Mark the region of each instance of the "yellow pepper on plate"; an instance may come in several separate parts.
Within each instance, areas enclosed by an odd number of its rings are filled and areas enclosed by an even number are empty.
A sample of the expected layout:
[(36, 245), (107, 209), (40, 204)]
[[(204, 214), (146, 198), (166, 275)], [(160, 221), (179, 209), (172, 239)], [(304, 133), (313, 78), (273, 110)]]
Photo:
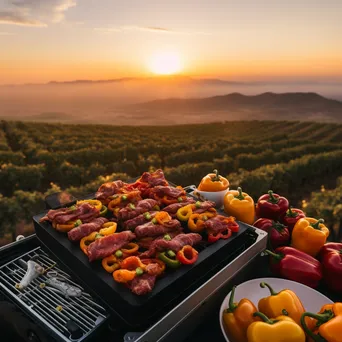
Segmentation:
[(305, 334), (302, 328), (291, 318), (287, 316), (281, 315), (273, 319), (271, 319), (262, 313), (261, 312), (257, 312), (252, 315), (262, 318), (260, 319), (264, 320), (260, 322), (255, 322), (250, 325), (247, 330), (247, 334), (248, 342), (305, 342), (306, 338)]
[(231, 190), (227, 192), (224, 198), (224, 209), (226, 213), (234, 217), (238, 220), (245, 223), (252, 225), (255, 220), (255, 207), (253, 198), (246, 193), (242, 191), (241, 186), (236, 190)]
[(247, 342), (247, 332), (248, 326), (254, 322), (258, 321), (261, 319), (252, 315), (258, 310), (253, 303), (249, 300), (245, 298), (240, 300), (238, 304), (234, 302), (234, 298), (236, 286), (235, 285), (232, 289), (229, 301), (229, 305), (227, 309), (223, 312), (223, 319), (227, 329), (227, 334), (231, 342)]
[(209, 192), (217, 192), (226, 190), (229, 186), (229, 181), (224, 177), (218, 174), (218, 170), (214, 170), (213, 173), (211, 173), (202, 178), (202, 179), (198, 187), (199, 192), (200, 191)]
[(321, 219), (318, 220), (314, 218), (306, 217), (297, 221), (293, 229), (292, 234), (292, 240), (291, 245), (295, 248), (312, 256), (315, 257), (326, 242), (327, 238), (329, 235), (329, 229), (323, 224), (325, 220)]
[(301, 301), (298, 297), (293, 291), (286, 289), (283, 290), (278, 293), (274, 291), (272, 287), (268, 284), (263, 282), (259, 285), (263, 288), (267, 287), (270, 291), (271, 295), (267, 297), (260, 299), (258, 306), (259, 311), (269, 317), (275, 317), (280, 316), (285, 314), (294, 320), (296, 323), (300, 325), (301, 316), (305, 311), (304, 307)]

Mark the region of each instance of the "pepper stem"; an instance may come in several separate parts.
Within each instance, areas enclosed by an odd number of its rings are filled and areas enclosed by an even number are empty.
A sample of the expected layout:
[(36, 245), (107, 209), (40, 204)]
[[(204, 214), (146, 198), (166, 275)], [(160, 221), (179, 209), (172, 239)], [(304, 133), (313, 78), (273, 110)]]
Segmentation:
[(243, 188), (239, 187), (237, 188), (238, 194), (238, 195), (234, 197), (240, 200), (244, 200), (245, 196), (244, 197), (242, 193), (242, 189)]
[(215, 176), (211, 177), (211, 179), (213, 182), (217, 181), (221, 181), (220, 177), (219, 176), (218, 170), (216, 169), (212, 171), (214, 172), (212, 173), (215, 173)]
[(267, 249), (264, 252), (269, 255), (280, 261), (281, 260), (282, 260), (284, 256), (281, 254), (277, 254)]
[(276, 320), (272, 320), (270, 319), (264, 314), (260, 312), (256, 312), (252, 314), (254, 315), (252, 316), (256, 317), (257, 316), (261, 318), (264, 322), (269, 324), (273, 324), (277, 322)]
[(260, 282), (260, 287), (264, 288), (267, 287), (269, 289), (272, 296), (277, 295), (278, 295), (278, 292), (273, 291), (275, 290), (267, 283), (263, 282), (261, 284)]
[(237, 307), (236, 303), (235, 305), (234, 302), (234, 298), (236, 286), (233, 286), (229, 300), (229, 306), (227, 310), (227, 313), (230, 313), (234, 312), (234, 311)]
[(312, 223), (311, 226), (312, 227), (315, 229), (320, 230), (321, 230), (319, 226), (324, 223), (324, 219), (318, 219), (316, 223)]
[(276, 229), (279, 233), (282, 233), (285, 227), (285, 225), (284, 225), (279, 222), (277, 222), (273, 221), (272, 228)]
[(308, 312), (304, 312), (301, 317), (300, 322), (306, 334), (315, 342), (322, 342), (322, 338), (318, 335), (315, 334), (310, 330), (306, 324), (305, 319), (305, 317), (310, 317), (315, 319), (322, 323), (326, 323), (328, 321), (333, 317), (333, 313), (330, 311), (332, 313), (324, 314), (316, 314)]
[(269, 197), (269, 202), (270, 202), (274, 204), (278, 203), (279, 200), (278, 199), (274, 197), (273, 192), (274, 191), (270, 190), (268, 192), (270, 199)]
[(287, 216), (290, 217), (297, 217), (298, 215), (298, 213), (293, 211), (292, 212), (292, 207), (290, 206), (287, 212)]

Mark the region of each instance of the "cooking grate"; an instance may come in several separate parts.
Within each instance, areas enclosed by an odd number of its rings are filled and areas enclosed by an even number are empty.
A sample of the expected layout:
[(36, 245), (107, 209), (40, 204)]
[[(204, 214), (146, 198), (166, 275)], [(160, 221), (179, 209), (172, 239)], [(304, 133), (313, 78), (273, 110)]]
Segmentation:
[[(35, 318), (42, 322), (64, 341), (81, 341), (88, 337), (96, 327), (108, 317), (106, 310), (101, 306), (95, 302), (93, 298), (87, 293), (76, 283), (72, 279), (69, 275), (59, 268), (58, 264), (48, 256), (40, 246), (5, 264), (0, 267), (0, 286), (13, 298), (21, 304), (24, 308), (35, 316)], [(20, 290), (16, 288), (16, 284), (20, 282), (26, 272), (25, 266), (26, 262), (32, 259), (46, 269), (50, 268), (69, 284), (78, 287), (83, 291), (81, 297), (72, 297), (66, 298), (59, 292), (49, 286), (41, 287), (40, 285), (48, 280), (46, 272), (37, 278), (24, 290)]]

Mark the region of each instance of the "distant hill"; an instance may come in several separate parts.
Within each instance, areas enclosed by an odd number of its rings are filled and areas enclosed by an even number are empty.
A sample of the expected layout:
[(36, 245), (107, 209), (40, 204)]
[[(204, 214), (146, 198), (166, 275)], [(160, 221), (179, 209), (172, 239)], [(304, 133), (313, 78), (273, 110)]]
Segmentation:
[(141, 116), (155, 113), (171, 115), (174, 113), (186, 115), (199, 115), (200, 117), (209, 113), (211, 115), (215, 114), (215, 118), (223, 120), (238, 119), (252, 119), (261, 120), (268, 119), (287, 120), (291, 119), (295, 120), (342, 121), (342, 102), (326, 98), (316, 93), (285, 93), (281, 94), (269, 92), (253, 96), (248, 96), (238, 93), (234, 93), (226, 95), (205, 98), (187, 99), (180, 99), (174, 98), (141, 103), (128, 107), (133, 111), (139, 112)]

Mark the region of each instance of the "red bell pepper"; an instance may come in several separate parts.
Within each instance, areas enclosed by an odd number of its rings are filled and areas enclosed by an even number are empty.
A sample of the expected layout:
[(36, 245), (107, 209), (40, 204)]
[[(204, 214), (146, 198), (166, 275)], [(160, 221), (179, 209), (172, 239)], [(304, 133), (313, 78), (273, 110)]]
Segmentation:
[(342, 243), (326, 243), (320, 251), (319, 255), (319, 259), (321, 260), (323, 271), (323, 278), (324, 282), (329, 289), (336, 292), (342, 293)]
[(294, 248), (290, 247), (278, 247), (274, 253), (266, 249), (266, 253), (270, 255), (270, 266), (271, 270), (274, 274), (290, 280), (298, 282), (313, 288), (316, 288), (322, 278), (322, 267), (319, 261), (309, 255)]
[(274, 193), (271, 189), (267, 194), (261, 196), (258, 200), (256, 207), (256, 216), (259, 218), (267, 218), (277, 220), (283, 215), (285, 214), (289, 207), (289, 203), (286, 198)]
[(229, 239), (227, 238), (231, 237), (232, 233), (231, 229), (227, 228), (225, 231), (217, 233), (213, 233), (209, 232), (208, 235), (208, 241), (209, 243), (213, 243), (219, 240), (220, 239)]
[(260, 218), (254, 222), (253, 226), (258, 228), (268, 233), (268, 237), (269, 247), (273, 249), (282, 246), (289, 244), (290, 240), (290, 234), (288, 229), (282, 224), (266, 218)]
[(281, 218), (281, 222), (287, 227), (290, 233), (292, 233), (292, 231), (296, 223), (300, 218), (304, 218), (306, 217), (305, 213), (301, 210), (296, 208), (291, 208), (291, 206)]
[(197, 261), (198, 257), (198, 251), (191, 246), (189, 245), (185, 245), (181, 250), (177, 252), (177, 259), (183, 264), (188, 265), (193, 264)]

